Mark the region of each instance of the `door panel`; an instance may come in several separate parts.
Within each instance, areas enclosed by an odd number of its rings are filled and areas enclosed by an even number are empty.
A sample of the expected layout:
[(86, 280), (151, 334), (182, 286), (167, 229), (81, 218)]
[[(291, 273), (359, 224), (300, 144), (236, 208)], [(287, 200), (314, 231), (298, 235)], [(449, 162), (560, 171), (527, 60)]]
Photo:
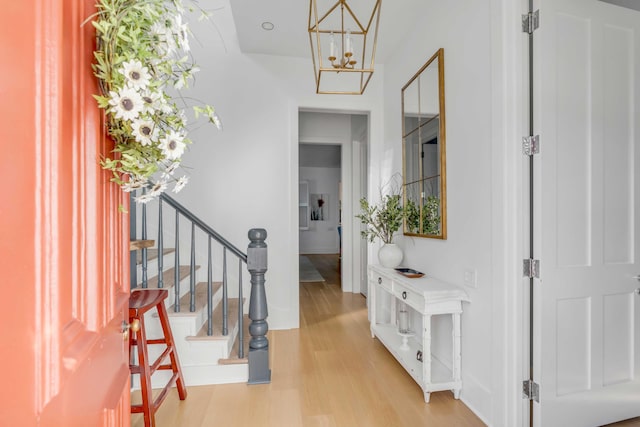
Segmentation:
[(534, 405), (534, 425), (543, 427), (598, 426), (640, 415), (640, 327), (640, 297), (634, 293), (640, 285), (632, 276), (640, 274), (640, 184), (640, 98), (638, 74), (640, 62), (640, 13), (594, 0), (541, 0), (540, 5), (540, 27), (534, 34), (535, 94), (534, 121), (542, 142), (541, 152), (536, 158), (538, 165), (535, 199), (535, 215), (539, 220), (536, 236), (536, 256), (541, 262), (541, 281), (535, 285), (534, 356), (534, 380), (540, 384), (540, 405)]
[(9, 4), (0, 18), (0, 53), (3, 58), (11, 58), (12, 66), (0, 69), (0, 114), (3, 118), (0, 136), (3, 152), (0, 170), (2, 182), (12, 187), (2, 205), (2, 259), (4, 303), (0, 318), (4, 338), (9, 345), (0, 358), (7, 371), (0, 397), (0, 415), (3, 425), (38, 426), (128, 426), (128, 342), (123, 339), (122, 322), (127, 319), (128, 285), (128, 217), (118, 213), (118, 205), (127, 205), (126, 199), (99, 166), (98, 159), (111, 151), (111, 143), (105, 139), (101, 116), (91, 95), (98, 90), (90, 69), (96, 34), (91, 25), (80, 24), (95, 11), (95, 0), (25, 0)]

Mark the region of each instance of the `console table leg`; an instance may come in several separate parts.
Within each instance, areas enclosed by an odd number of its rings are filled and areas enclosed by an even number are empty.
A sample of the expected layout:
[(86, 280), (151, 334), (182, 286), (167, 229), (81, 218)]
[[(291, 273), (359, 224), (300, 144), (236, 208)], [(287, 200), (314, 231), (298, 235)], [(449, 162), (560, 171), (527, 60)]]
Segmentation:
[(459, 389), (454, 389), (453, 391), (454, 397), (454, 399), (458, 399), (460, 398), (460, 394), (461, 390)]
[[(453, 355), (453, 380), (459, 384), (461, 380), (461, 334), (460, 313), (453, 313), (452, 315)], [(459, 395), (459, 388), (457, 393)], [(456, 394), (454, 391), (454, 396)]]
[[(431, 353), (431, 315), (425, 314), (423, 317), (423, 329), (424, 333), (423, 338), (423, 384), (431, 384), (431, 362), (432, 358)], [(431, 393), (425, 392), (425, 402), (429, 403), (430, 394)]]
[(428, 392), (424, 392), (424, 397), (425, 403), (429, 403), (430, 401), (430, 394), (432, 393)]

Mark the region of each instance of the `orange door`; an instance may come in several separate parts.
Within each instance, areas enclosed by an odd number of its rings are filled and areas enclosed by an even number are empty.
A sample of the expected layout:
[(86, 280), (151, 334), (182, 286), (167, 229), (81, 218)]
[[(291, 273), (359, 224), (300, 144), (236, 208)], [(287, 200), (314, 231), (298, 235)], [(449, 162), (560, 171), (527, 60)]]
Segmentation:
[(81, 24), (95, 9), (94, 0), (22, 0), (3, 2), (0, 16), (0, 181), (2, 188), (0, 206), (0, 328), (2, 343), (0, 350), (0, 425), (57, 427), (128, 426), (128, 343), (123, 338), (122, 323), (127, 317), (128, 285), (128, 216), (118, 213), (118, 204), (128, 204), (117, 187), (108, 182), (109, 176), (101, 171), (97, 160), (111, 149), (104, 137), (100, 113), (90, 95), (98, 90), (90, 68), (95, 40), (93, 27)]

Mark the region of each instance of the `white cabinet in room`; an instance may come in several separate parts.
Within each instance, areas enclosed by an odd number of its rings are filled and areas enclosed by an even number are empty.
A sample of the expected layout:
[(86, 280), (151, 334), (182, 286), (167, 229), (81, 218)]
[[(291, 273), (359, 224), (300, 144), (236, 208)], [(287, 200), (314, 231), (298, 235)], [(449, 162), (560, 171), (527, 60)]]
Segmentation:
[(308, 181), (299, 181), (299, 230), (308, 230), (309, 228), (310, 215), (309, 206), (309, 185)]
[[(370, 326), (372, 338), (377, 338), (399, 362), (423, 390), (425, 402), (429, 402), (431, 392), (446, 390), (451, 390), (455, 398), (459, 398), (462, 387), (461, 374), (461, 328), (460, 319), (463, 301), (470, 301), (464, 289), (431, 277), (413, 278), (404, 277), (393, 269), (370, 264), (368, 268), (368, 279)], [(452, 319), (452, 360), (449, 366), (431, 355), (432, 327), (431, 322), (432, 316), (449, 315)], [(411, 311), (411, 319), (419, 319), (411, 328), (411, 333), (400, 334), (398, 325), (406, 322), (399, 313), (403, 310)]]

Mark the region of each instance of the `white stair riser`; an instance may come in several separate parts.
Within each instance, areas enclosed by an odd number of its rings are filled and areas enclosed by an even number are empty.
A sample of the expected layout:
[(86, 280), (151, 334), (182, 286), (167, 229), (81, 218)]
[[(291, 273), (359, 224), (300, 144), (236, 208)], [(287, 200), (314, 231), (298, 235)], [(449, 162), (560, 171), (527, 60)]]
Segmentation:
[[(153, 259), (149, 259), (147, 265), (147, 273), (149, 278), (154, 276), (157, 274), (158, 266), (158, 257)], [(173, 267), (175, 263), (175, 252), (171, 252), (163, 256), (163, 267), (165, 270)], [(137, 274), (138, 282), (142, 282), (142, 264), (137, 264)], [(188, 260), (185, 264), (184, 256), (181, 254), (181, 265), (188, 265)]]
[[(208, 365), (218, 365), (218, 359), (227, 358), (233, 344), (230, 340), (232, 336), (230, 335), (229, 340), (225, 339), (215, 340), (199, 340), (193, 341), (181, 340), (176, 343), (176, 350), (181, 366)], [(150, 364), (154, 362), (162, 353), (166, 347), (160, 344), (148, 345), (148, 355)], [(167, 358), (161, 364), (169, 364), (171, 359)], [(134, 357), (137, 365), (137, 353)]]
[[(207, 321), (207, 312), (206, 307), (199, 311), (192, 313), (188, 312), (173, 313), (173, 299), (167, 298), (168, 301), (165, 301), (165, 306), (169, 306), (167, 309), (170, 324), (174, 341), (184, 340), (187, 337), (196, 335), (201, 328)], [(145, 314), (145, 322), (147, 337), (162, 337), (162, 331), (157, 312), (153, 310)], [(222, 294), (220, 289), (214, 295), (212, 299), (212, 308), (214, 309), (221, 302)], [(170, 291), (170, 298), (172, 293)]]

